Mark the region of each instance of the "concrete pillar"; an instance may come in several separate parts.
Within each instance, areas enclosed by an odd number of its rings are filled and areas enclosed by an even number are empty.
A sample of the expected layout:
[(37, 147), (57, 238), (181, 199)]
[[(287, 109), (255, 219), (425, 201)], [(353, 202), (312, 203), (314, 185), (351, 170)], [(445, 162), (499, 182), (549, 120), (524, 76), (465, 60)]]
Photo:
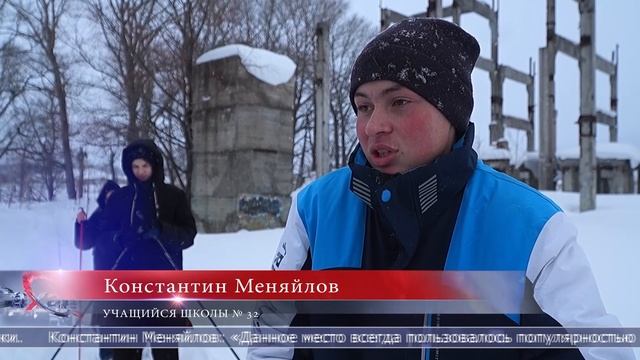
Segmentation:
[(539, 55), (540, 73), (539, 77), (540, 89), (539, 97), (540, 105), (540, 189), (549, 190), (555, 190), (556, 162), (555, 154), (556, 150), (556, 121), (555, 98), (555, 85), (554, 81), (555, 73), (555, 62), (557, 50), (555, 28), (555, 0), (547, 0), (547, 17), (546, 26), (547, 40), (546, 47), (540, 49)]
[(614, 73), (609, 75), (610, 79), (610, 108), (611, 112), (615, 115), (614, 125), (609, 127), (610, 133), (610, 142), (618, 142), (618, 88), (617, 84), (618, 64), (618, 46), (616, 46), (616, 50), (612, 55), (612, 62), (614, 65)]
[(262, 81), (247, 71), (238, 55), (198, 64), (195, 69), (196, 85), (194, 92), (195, 101), (193, 127), (194, 167), (192, 178), (192, 208), (201, 232), (229, 232), (241, 229), (258, 229), (284, 226), (290, 205), (290, 194), (292, 190), (293, 124), (293, 77), (283, 84), (275, 86)]
[(460, 5), (457, 0), (453, 0), (452, 7), (452, 20), (456, 25), (460, 26), (461, 22), (461, 18), (462, 12)]
[(580, 16), (580, 45), (579, 50), (580, 86), (580, 117), (578, 121), (580, 138), (580, 211), (594, 210), (596, 206), (596, 123), (595, 97), (595, 0), (579, 0)]
[(489, 72), (491, 85), (491, 111), (490, 134), (490, 143), (493, 144), (504, 139), (505, 135), (504, 134), (505, 129), (503, 115), (503, 91), (504, 80), (499, 63), (498, 54), (498, 14), (496, 11), (493, 19), (489, 19), (491, 34), (491, 61), (493, 64), (493, 69)]
[(535, 115), (535, 82), (534, 84), (535, 73), (534, 66), (532, 58), (530, 58), (529, 65), (529, 74), (532, 80), (526, 86), (527, 96), (528, 94), (527, 103), (527, 112), (528, 114), (527, 119), (531, 126), (531, 131), (527, 135), (527, 152), (535, 152), (535, 134), (536, 132), (534, 119)]
[(427, 17), (443, 18), (443, 11), (442, 0), (428, 0), (427, 15)]

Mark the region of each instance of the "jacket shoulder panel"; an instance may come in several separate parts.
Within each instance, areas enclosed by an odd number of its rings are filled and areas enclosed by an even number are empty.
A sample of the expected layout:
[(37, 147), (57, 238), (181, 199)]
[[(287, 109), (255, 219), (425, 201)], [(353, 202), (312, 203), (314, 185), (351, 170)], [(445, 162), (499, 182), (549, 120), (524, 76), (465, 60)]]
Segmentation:
[(316, 180), (299, 192), (297, 199), (297, 210), (308, 236), (314, 270), (341, 267), (360, 267), (361, 263), (365, 228), (365, 217), (366, 211), (364, 203), (350, 191), (349, 186), (352, 173), (348, 167), (343, 167), (328, 174)]
[(561, 210), (555, 203), (536, 190), (504, 174), (497, 172), (478, 160), (478, 165), (465, 190), (461, 206), (456, 223), (445, 268), (449, 270), (501, 270), (522, 271), (526, 269), (533, 246), (544, 226), (553, 215)]

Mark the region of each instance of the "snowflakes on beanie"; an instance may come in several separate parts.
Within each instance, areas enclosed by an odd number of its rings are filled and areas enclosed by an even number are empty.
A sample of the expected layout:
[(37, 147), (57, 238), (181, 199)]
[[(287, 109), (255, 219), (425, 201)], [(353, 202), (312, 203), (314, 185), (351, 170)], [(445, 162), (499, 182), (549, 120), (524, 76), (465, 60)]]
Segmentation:
[(421, 96), (441, 111), (459, 134), (466, 132), (473, 106), (473, 94), (471, 74), (480, 52), (479, 44), (474, 37), (453, 23), (444, 20), (431, 18), (411, 18), (395, 24), (379, 34), (366, 45), (356, 60), (352, 69), (351, 78), (350, 98), (353, 108), (357, 112), (353, 98), (358, 86), (370, 81), (383, 80), (393, 81), (408, 88)]

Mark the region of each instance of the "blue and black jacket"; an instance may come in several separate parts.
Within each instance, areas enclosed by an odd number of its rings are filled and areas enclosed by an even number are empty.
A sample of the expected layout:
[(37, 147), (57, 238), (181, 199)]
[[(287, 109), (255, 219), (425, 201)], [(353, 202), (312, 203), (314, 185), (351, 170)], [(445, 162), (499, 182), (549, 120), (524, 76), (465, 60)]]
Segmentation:
[[(497, 314), (487, 315), (417, 314), (413, 316), (321, 317), (300, 315), (291, 320), (293, 325), (322, 326), (589, 326), (617, 325), (617, 320), (605, 311), (586, 258), (576, 242), (575, 229), (557, 205), (534, 189), (485, 165), (471, 147), (473, 140), (473, 124), (464, 137), (455, 144), (451, 152), (440, 157), (430, 164), (396, 176), (384, 175), (371, 168), (359, 147), (352, 155), (349, 166), (335, 171), (315, 181), (300, 191), (294, 201), (273, 265), (275, 270), (380, 269), (488, 271), (516, 271), (527, 275), (519, 296), (531, 296), (541, 310), (541, 314)], [(249, 359), (376, 359), (570, 359), (597, 358), (603, 350), (606, 358), (616, 358), (618, 350), (589, 348), (542, 351), (533, 349), (467, 350), (437, 349), (409, 350), (301, 350), (252, 347), (249, 351)], [(283, 324), (270, 321), (269, 314), (264, 314), (255, 324), (260, 327)]]

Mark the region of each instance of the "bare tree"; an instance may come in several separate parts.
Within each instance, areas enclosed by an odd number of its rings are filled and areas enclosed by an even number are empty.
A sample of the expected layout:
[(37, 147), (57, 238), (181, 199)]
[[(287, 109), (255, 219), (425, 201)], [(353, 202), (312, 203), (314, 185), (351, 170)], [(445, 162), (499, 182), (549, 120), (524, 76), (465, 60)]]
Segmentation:
[(293, 138), (295, 187), (301, 185), (306, 177), (308, 178), (313, 167), (312, 160), (314, 117), (313, 84), (313, 73), (315, 41), (314, 36), (317, 23), (324, 20), (331, 23), (342, 17), (346, 11), (348, 5), (342, 0), (317, 1), (309, 0), (298, 0), (282, 1), (264, 0), (260, 1), (244, 0), (237, 3), (238, 10), (247, 17), (247, 21), (242, 22), (239, 41), (253, 46), (265, 48), (275, 52), (287, 55), (296, 63), (296, 70), (294, 76)]
[(332, 134), (331, 143), (333, 162), (332, 167), (337, 168), (347, 165), (349, 153), (357, 142), (355, 130), (355, 117), (349, 97), (351, 67), (364, 44), (376, 34), (375, 27), (356, 15), (348, 18), (342, 18), (337, 21), (331, 31), (330, 43), (331, 49), (331, 62), (333, 67), (331, 85), (330, 109)]
[(108, 92), (124, 111), (127, 122), (125, 135), (127, 143), (140, 137), (149, 137), (152, 119), (151, 104), (153, 94), (153, 81), (150, 77), (150, 56), (153, 43), (162, 25), (161, 12), (156, 0), (92, 0), (87, 5), (92, 20), (98, 25), (104, 41), (104, 45), (109, 56), (105, 59), (96, 59), (84, 52), (84, 57), (91, 66), (103, 76), (105, 83), (103, 89)]
[(26, 73), (24, 64), (23, 63), (26, 59), (25, 51), (17, 46), (13, 41), (8, 41), (0, 45), (0, 119), (6, 113), (14, 102), (25, 90), (29, 79)]
[(27, 2), (10, 0), (9, 3), (14, 10), (20, 25), (16, 31), (17, 35), (29, 41), (37, 52), (36, 56), (32, 59), (36, 65), (42, 68), (43, 76), (41, 80), (47, 88), (51, 89), (52, 97), (55, 101), (55, 112), (53, 116), (58, 119), (60, 126), (60, 139), (64, 161), (63, 163), (67, 194), (68, 198), (75, 199), (76, 195), (72, 154), (70, 142), (69, 117), (67, 99), (68, 79), (66, 75), (68, 65), (58, 51), (59, 36), (61, 31), (61, 21), (68, 9), (68, 0), (34, 0)]
[[(24, 175), (34, 171), (42, 175), (46, 158), (35, 158), (30, 149), (39, 149), (45, 154), (64, 155), (64, 162), (50, 161), (57, 170), (41, 176), (46, 192), (63, 167), (69, 192), (69, 178), (73, 182), (73, 167), (69, 137), (74, 136), (82, 145), (104, 149), (111, 175), (115, 177), (114, 154), (127, 142), (142, 136), (153, 137), (160, 146), (167, 160), (167, 174), (171, 182), (190, 192), (193, 137), (192, 132), (194, 69), (196, 58), (207, 50), (232, 43), (241, 43), (270, 50), (290, 57), (297, 65), (294, 77), (294, 106), (291, 115), (293, 130), (294, 171), (297, 186), (311, 175), (314, 124), (313, 71), (316, 23), (328, 20), (332, 25), (331, 40), (333, 69), (331, 102), (333, 167), (343, 166), (355, 141), (352, 110), (348, 98), (349, 74), (353, 59), (374, 30), (361, 19), (346, 17), (346, 0), (317, 1), (313, 0), (90, 0), (84, 5), (91, 23), (86, 29), (98, 35), (89, 41), (77, 41), (79, 53), (97, 76), (83, 86), (83, 93), (108, 94), (104, 101), (89, 101), (74, 98), (74, 125), (93, 130), (78, 136), (70, 132), (68, 103), (70, 57), (60, 47), (62, 17), (67, 17), (70, 0), (0, 0), (0, 12), (5, 2), (21, 22), (14, 34), (29, 41), (8, 41), (11, 37), (0, 37), (0, 71), (0, 119), (10, 108), (12, 117), (26, 122), (20, 128), (5, 121), (0, 129), (0, 157), (5, 149), (12, 149), (21, 161)], [(56, 125), (44, 122), (45, 115), (34, 113), (35, 103), (50, 95), (53, 107), (45, 106)], [(27, 137), (55, 130), (56, 147), (46, 143), (34, 142), (27, 146)], [(80, 117), (76, 104), (87, 101)], [(3, 71), (25, 65), (28, 71)], [(78, 92), (81, 83), (74, 78), (73, 92)], [(16, 101), (21, 95), (26, 95), (24, 103)], [(22, 50), (16, 44), (32, 46)], [(15, 108), (19, 102), (24, 108)], [(16, 111), (23, 115), (14, 117)]]
[[(294, 105), (295, 116), (294, 129), (294, 155), (297, 160), (298, 168), (296, 172), (296, 186), (301, 185), (305, 179), (309, 177), (314, 166), (312, 153), (314, 146), (315, 104), (313, 100), (314, 58), (316, 44), (314, 35), (318, 21), (327, 21), (332, 29), (336, 29), (336, 24), (343, 22), (347, 8), (346, 2), (340, 0), (328, 1), (319, 3), (305, 0), (296, 0), (288, 3), (289, 7), (285, 16), (289, 19), (303, 19), (299, 26), (295, 21), (289, 20), (285, 22), (291, 29), (300, 28), (297, 32), (291, 32), (285, 39), (286, 43), (290, 45), (285, 48), (286, 53), (297, 63), (295, 96)], [(336, 46), (332, 44), (340, 43), (338, 39), (344, 36), (348, 36), (361, 29), (349, 29), (344, 33), (336, 31), (331, 31), (332, 51), (336, 51)], [(333, 64), (333, 77), (348, 77), (350, 66), (337, 67)], [(356, 51), (353, 46), (357, 48), (361, 46), (353, 41), (343, 41), (344, 49), (338, 49), (343, 52)], [(337, 84), (332, 84), (332, 97), (341, 95), (335, 91), (336, 86), (343, 86), (341, 93), (348, 93), (348, 81)], [(341, 100), (331, 98), (332, 105)], [(333, 143), (334, 147), (337, 143), (334, 139)], [(338, 162), (333, 166), (339, 166)]]
[(213, 19), (220, 19), (230, 6), (230, 1), (209, 2), (190, 0), (165, 0), (162, 5), (167, 20), (158, 40), (155, 50), (153, 67), (156, 71), (155, 81), (160, 93), (158, 97), (157, 106), (161, 113), (155, 124), (156, 137), (168, 161), (168, 168), (171, 181), (185, 190), (189, 197), (191, 196), (191, 175), (193, 166), (192, 153), (193, 146), (192, 125), (193, 110), (194, 68), (197, 57), (204, 51), (205, 39), (212, 31), (210, 26)]
[[(6, 19), (5, 12), (6, 0), (0, 1), (0, 159), (6, 155), (11, 149), (17, 135), (17, 128), (18, 124), (9, 116), (5, 116), (9, 111), (19, 96), (25, 92), (29, 78), (24, 63), (26, 59), (26, 51), (15, 44), (15, 33)], [(2, 31), (6, 27), (10, 31)]]
[(15, 114), (23, 120), (19, 132), (15, 151), (19, 156), (22, 169), (20, 179), (20, 200), (39, 200), (38, 197), (25, 198), (27, 188), (38, 188), (32, 184), (28, 184), (29, 177), (26, 171), (29, 163), (39, 177), (39, 182), (45, 187), (46, 199), (50, 201), (54, 200), (57, 180), (64, 164), (57, 160), (60, 148), (58, 140), (61, 128), (53, 115), (58, 111), (54, 96), (34, 96), (23, 103)]

